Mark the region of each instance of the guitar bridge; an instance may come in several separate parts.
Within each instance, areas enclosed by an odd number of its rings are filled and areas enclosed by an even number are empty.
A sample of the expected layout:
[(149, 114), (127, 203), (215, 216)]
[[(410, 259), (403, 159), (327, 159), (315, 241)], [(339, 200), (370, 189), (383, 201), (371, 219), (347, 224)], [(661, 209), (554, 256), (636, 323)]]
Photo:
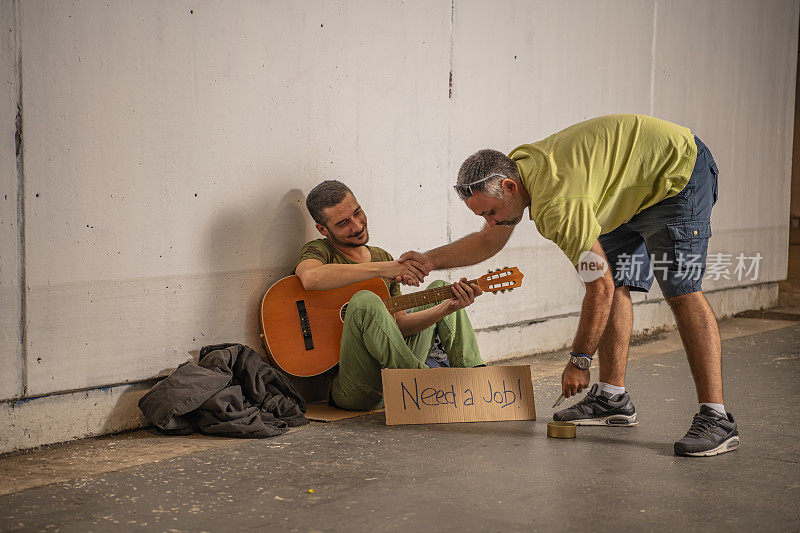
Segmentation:
[(305, 345), (306, 351), (314, 349), (314, 347), (310, 325), (309, 319), (304, 300), (296, 301), (300, 322), (301, 330)]

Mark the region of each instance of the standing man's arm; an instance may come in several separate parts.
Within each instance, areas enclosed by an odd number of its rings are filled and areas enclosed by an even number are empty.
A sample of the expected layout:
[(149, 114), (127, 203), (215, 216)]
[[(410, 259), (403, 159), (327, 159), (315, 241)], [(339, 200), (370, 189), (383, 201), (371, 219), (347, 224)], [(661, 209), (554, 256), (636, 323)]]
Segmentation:
[[(585, 283), (586, 290), (582, 304), (578, 328), (572, 344), (572, 352), (593, 356), (606, 327), (614, 295), (614, 284), (612, 275), (600, 243), (597, 240), (590, 250), (594, 254), (588, 254), (588, 258), (576, 265), (576, 270), (586, 269), (588, 260), (603, 263), (595, 266), (603, 271), (602, 277)], [(569, 397), (588, 387), (590, 380), (590, 371), (580, 369), (569, 361), (562, 375), (562, 392), (565, 397)]]
[(501, 250), (510, 238), (513, 228), (508, 226), (492, 226), (486, 225), (479, 231), (468, 235), (454, 242), (424, 253), (413, 251), (406, 252), (397, 261), (409, 265), (420, 271), (426, 276), (433, 270), (472, 265), (483, 261), (491, 257)]

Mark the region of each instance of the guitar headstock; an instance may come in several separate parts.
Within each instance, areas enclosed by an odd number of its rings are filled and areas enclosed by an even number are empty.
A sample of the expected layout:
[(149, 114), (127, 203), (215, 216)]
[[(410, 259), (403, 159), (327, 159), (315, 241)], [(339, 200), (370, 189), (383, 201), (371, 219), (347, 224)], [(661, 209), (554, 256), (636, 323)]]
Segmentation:
[(521, 286), (522, 282), (523, 274), (519, 271), (517, 267), (506, 267), (491, 271), (477, 279), (476, 282), (482, 291), (495, 293), (509, 291)]

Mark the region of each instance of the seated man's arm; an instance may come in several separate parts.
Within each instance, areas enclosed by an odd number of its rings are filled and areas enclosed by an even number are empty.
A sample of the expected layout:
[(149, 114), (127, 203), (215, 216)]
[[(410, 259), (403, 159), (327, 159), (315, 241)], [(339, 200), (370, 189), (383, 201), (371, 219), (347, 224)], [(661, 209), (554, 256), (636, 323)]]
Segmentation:
[(421, 332), (448, 315), (472, 304), (475, 298), (483, 293), (476, 283), (467, 284), (464, 277), (460, 282), (452, 285), (453, 297), (430, 308), (407, 314), (404, 310), (394, 315), (401, 333), (405, 337)]
[(404, 279), (417, 279), (411, 268), (400, 264), (396, 261), (373, 262), (354, 264), (325, 264), (315, 259), (305, 259), (297, 265), (295, 272), (306, 290), (324, 290), (333, 289), (377, 277), (381, 277), (395, 280), (398, 276)]

